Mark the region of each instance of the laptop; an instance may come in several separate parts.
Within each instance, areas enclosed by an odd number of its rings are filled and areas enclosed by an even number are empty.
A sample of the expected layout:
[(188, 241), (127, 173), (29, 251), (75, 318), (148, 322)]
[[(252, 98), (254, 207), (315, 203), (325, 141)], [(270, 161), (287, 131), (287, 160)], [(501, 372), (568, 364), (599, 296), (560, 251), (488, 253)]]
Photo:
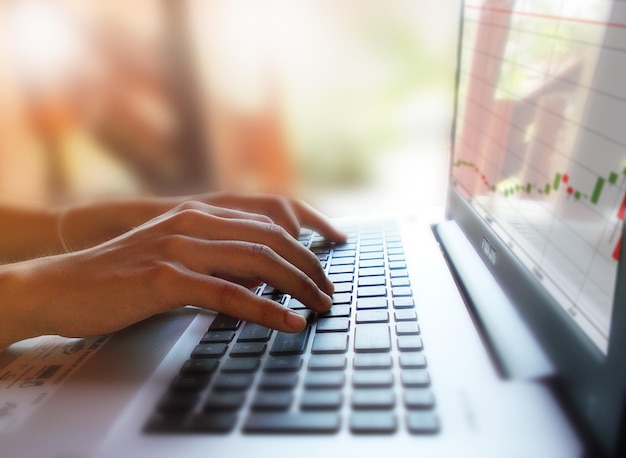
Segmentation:
[(78, 340), (48, 336), (17, 343), (0, 355), (0, 451), (6, 457), (329, 456), (526, 456), (541, 457), (610, 456), (623, 454), (621, 440), (626, 374), (626, 272), (621, 262), (626, 183), (626, 85), (626, 2), (597, 0), (582, 2), (545, 1), (467, 0), (461, 6), (455, 109), (446, 211), (434, 216), (416, 207), (401, 215), (338, 219), (351, 238), (346, 245), (331, 245), (314, 233), (303, 232), (301, 242), (316, 253), (336, 285), (333, 309), (325, 316), (312, 314), (293, 299), (265, 284), (257, 290), (306, 315), (310, 325), (303, 333), (288, 335), (191, 307), (151, 318), (115, 335)]

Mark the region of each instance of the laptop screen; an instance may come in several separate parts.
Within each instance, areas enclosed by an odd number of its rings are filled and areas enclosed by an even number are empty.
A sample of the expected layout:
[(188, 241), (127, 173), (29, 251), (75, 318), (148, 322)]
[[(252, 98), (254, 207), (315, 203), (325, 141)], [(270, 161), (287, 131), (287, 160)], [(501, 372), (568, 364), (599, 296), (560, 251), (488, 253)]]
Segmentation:
[(626, 73), (626, 4), (600, 0), (573, 1), (551, 0), (467, 0), (464, 5), (455, 140), (451, 177), (455, 187), (601, 352), (607, 354), (624, 216), (626, 181), (626, 88), (623, 77)]

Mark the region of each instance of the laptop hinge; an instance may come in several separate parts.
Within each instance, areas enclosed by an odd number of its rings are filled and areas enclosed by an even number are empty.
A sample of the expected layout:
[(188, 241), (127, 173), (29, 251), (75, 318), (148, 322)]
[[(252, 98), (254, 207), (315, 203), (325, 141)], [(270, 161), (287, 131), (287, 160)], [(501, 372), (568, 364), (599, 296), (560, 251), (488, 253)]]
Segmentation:
[(456, 222), (446, 221), (435, 228), (436, 233), (456, 275), (469, 300), (475, 316), (485, 335), (486, 339), (506, 376), (515, 379), (533, 379), (552, 376), (556, 374), (555, 368), (522, 318), (511, 301), (507, 297)]

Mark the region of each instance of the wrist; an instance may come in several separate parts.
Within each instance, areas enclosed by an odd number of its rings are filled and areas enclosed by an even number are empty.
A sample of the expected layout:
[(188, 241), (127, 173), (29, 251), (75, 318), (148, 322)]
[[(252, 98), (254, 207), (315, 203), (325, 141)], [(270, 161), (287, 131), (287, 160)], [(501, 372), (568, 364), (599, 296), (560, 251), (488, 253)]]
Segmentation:
[(59, 211), (57, 228), (60, 243), (69, 251), (74, 251), (94, 246), (116, 237), (140, 225), (162, 212), (161, 206), (157, 199), (143, 198), (131, 199), (109, 200), (98, 202), (91, 202), (73, 206)]
[(40, 335), (45, 334), (45, 329), (39, 328), (37, 307), (28, 291), (33, 291), (33, 285), (29, 278), (29, 269), (26, 264), (38, 261), (27, 261), (23, 263), (8, 264), (0, 267), (0, 352), (15, 342)]

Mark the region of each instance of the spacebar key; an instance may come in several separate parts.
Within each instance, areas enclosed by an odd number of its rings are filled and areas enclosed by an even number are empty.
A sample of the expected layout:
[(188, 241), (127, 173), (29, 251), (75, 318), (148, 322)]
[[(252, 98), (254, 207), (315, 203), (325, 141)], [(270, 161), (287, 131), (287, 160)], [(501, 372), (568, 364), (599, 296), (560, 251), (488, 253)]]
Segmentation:
[(335, 433), (339, 430), (340, 424), (340, 418), (337, 413), (317, 412), (310, 412), (288, 413), (251, 413), (247, 418), (244, 425), (244, 431), (248, 433)]

